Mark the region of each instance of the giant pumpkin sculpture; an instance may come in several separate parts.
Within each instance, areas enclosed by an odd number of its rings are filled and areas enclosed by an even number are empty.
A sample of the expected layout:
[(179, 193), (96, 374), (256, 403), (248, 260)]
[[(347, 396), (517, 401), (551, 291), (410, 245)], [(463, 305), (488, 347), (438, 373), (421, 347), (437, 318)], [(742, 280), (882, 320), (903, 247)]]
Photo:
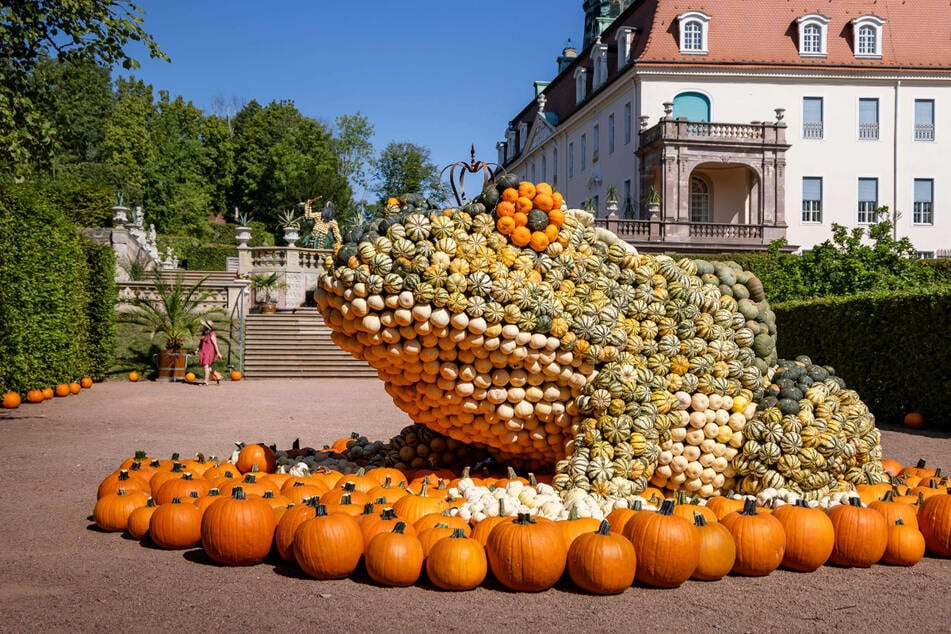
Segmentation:
[(564, 209), (560, 195), (545, 184), (520, 183), (507, 174), (485, 188), (481, 195), (462, 208), (436, 209), (420, 196), (408, 195), (388, 207), (386, 216), (350, 230), (326, 264), (315, 298), (337, 345), (374, 367), (396, 405), (429, 430), (491, 453), (497, 460), (555, 473), (553, 485), (561, 491), (577, 488), (605, 497), (627, 497), (653, 487), (710, 497), (732, 490), (752, 494), (766, 488), (788, 489), (813, 499), (883, 478), (878, 431), (864, 403), (830, 370), (804, 357), (787, 363), (777, 360), (775, 320), (756, 276), (734, 264), (639, 253), (609, 231), (594, 227), (589, 213)]

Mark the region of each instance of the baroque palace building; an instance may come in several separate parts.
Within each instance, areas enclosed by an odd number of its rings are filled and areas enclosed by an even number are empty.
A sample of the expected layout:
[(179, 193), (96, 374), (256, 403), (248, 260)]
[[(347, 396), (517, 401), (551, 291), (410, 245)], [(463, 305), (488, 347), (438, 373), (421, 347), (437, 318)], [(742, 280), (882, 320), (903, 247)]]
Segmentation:
[(635, 0), (631, 2), (585, 0), (585, 39), (580, 52), (568, 47), (558, 59), (558, 73), (552, 81), (535, 81), (535, 98), (509, 122), (503, 141), (498, 142), (499, 165), (525, 179), (550, 182), (569, 200), (594, 210), (598, 219), (631, 243), (648, 250), (692, 252), (764, 249), (775, 239), (785, 238), (793, 249), (807, 249), (831, 237), (832, 223), (855, 227), (875, 222), (877, 207), (888, 206), (898, 237), (908, 236), (922, 257), (951, 256), (951, 6), (947, 0)]

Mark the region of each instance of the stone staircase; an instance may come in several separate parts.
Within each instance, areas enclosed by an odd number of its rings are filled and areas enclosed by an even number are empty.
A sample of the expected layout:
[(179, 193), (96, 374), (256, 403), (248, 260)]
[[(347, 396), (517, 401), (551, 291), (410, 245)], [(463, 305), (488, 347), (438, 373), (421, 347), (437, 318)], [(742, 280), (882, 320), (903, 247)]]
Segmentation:
[(281, 311), (269, 314), (251, 313), (246, 316), (244, 336), (244, 374), (247, 379), (282, 378), (302, 378), (377, 377), (376, 372), (367, 363), (355, 359), (348, 353), (340, 349), (331, 341), (330, 331), (315, 308), (300, 308), (293, 311)]

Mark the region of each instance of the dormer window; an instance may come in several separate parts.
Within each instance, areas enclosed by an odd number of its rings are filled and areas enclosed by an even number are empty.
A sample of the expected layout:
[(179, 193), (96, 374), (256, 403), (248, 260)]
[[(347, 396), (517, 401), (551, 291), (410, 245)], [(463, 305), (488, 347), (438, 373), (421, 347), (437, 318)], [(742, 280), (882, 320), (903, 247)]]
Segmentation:
[(518, 132), (518, 151), (520, 152), (524, 149), (527, 140), (528, 132), (528, 123), (524, 121), (519, 123)]
[(882, 30), (885, 20), (873, 15), (866, 15), (852, 20), (855, 58), (882, 58)]
[(617, 70), (621, 71), (630, 60), (631, 50), (636, 32), (634, 28), (626, 27), (618, 30), (616, 35), (617, 45)]
[(595, 90), (607, 81), (608, 75), (607, 56), (608, 58), (608, 48), (607, 44), (602, 43), (599, 35), (591, 49), (590, 57), (593, 67), (593, 82), (592, 89)]
[(824, 57), (827, 53), (827, 26), (830, 19), (820, 14), (809, 14), (798, 18), (799, 34), (799, 51), (801, 57)]
[(690, 11), (677, 16), (680, 28), (680, 54), (704, 55), (708, 53), (708, 29), (710, 16), (700, 11)]
[(587, 69), (580, 66), (574, 70), (574, 75), (576, 87), (576, 104), (579, 104), (584, 101), (587, 95)]

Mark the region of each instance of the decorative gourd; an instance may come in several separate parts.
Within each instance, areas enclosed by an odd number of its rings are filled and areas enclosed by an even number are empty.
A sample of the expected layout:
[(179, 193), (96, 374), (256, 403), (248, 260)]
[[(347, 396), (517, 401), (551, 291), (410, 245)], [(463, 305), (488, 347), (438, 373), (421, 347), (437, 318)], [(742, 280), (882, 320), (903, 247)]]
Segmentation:
[(406, 522), (398, 521), (390, 532), (380, 533), (371, 538), (367, 545), (364, 560), (367, 572), (371, 579), (382, 585), (399, 587), (411, 585), (417, 581), (421, 573), (424, 560), (423, 548), (415, 534), (404, 532), (407, 527)]
[(778, 568), (783, 559), (786, 541), (785, 532), (781, 523), (770, 514), (758, 513), (755, 498), (748, 498), (745, 502), (743, 510), (726, 515), (720, 521), (732, 534), (736, 547), (736, 560), (732, 569), (735, 574), (747, 576), (764, 576)]
[(345, 513), (328, 514), (325, 505), (317, 505), (315, 517), (300, 524), (295, 533), (293, 552), (298, 565), (306, 575), (319, 579), (334, 579), (347, 577), (355, 570), (364, 552), (363, 537), (356, 519)]
[(149, 497), (145, 506), (135, 508), (130, 514), (127, 523), (127, 532), (133, 539), (142, 540), (147, 536), (149, 531), (151, 516), (157, 508), (153, 499)]
[(583, 532), (571, 542), (567, 556), (567, 570), (572, 581), (580, 588), (590, 593), (603, 595), (620, 593), (631, 586), (636, 574), (637, 560), (634, 546), (622, 534), (611, 532), (608, 520), (602, 520), (597, 530)]
[(497, 580), (509, 589), (517, 591), (536, 592), (550, 588), (563, 575), (566, 565), (567, 549), (560, 531), (554, 523), (540, 518), (534, 520), (529, 514), (519, 514), (516, 518), (500, 523), (493, 528), (486, 543), (486, 552), (490, 568)]
[(201, 543), (207, 555), (216, 562), (227, 565), (253, 565), (262, 562), (271, 549), (276, 523), (274, 512), (266, 502), (259, 498), (248, 498), (244, 490), (239, 486), (233, 489), (231, 497), (221, 497), (210, 505), (202, 515), (201, 526)]
[(772, 516), (778, 520), (783, 527), (786, 535), (786, 545), (782, 563), (785, 568), (802, 572), (812, 572), (828, 561), (834, 547), (835, 533), (831, 520), (823, 510), (809, 507), (804, 501), (800, 500), (794, 504), (786, 504), (774, 510)]
[(469, 590), (479, 586), (485, 579), (488, 569), (487, 557), (483, 546), (477, 540), (466, 536), (463, 530), (456, 528), (449, 537), (444, 537), (433, 544), (426, 558), (426, 569), (429, 580), (438, 587), (445, 590), (458, 591)]
[(663, 501), (661, 507), (655, 512), (643, 511), (634, 515), (624, 528), (624, 534), (633, 544), (637, 557), (636, 579), (643, 584), (658, 587), (677, 587), (690, 578), (697, 566), (700, 554), (700, 537), (692, 523), (673, 514), (674, 500), (668, 499)]
[(887, 545), (888, 526), (883, 515), (877, 511), (862, 506), (858, 499), (853, 497), (848, 503), (835, 506), (828, 511), (835, 533), (835, 541), (829, 562), (836, 565), (846, 567), (868, 567), (880, 561)]
[(700, 552), (696, 568), (690, 578), (705, 581), (718, 580), (731, 571), (734, 565), (736, 557), (736, 546), (732, 535), (728, 529), (720, 523), (716, 521), (708, 523), (705, 516), (698, 511), (694, 515), (694, 523), (700, 538)]

